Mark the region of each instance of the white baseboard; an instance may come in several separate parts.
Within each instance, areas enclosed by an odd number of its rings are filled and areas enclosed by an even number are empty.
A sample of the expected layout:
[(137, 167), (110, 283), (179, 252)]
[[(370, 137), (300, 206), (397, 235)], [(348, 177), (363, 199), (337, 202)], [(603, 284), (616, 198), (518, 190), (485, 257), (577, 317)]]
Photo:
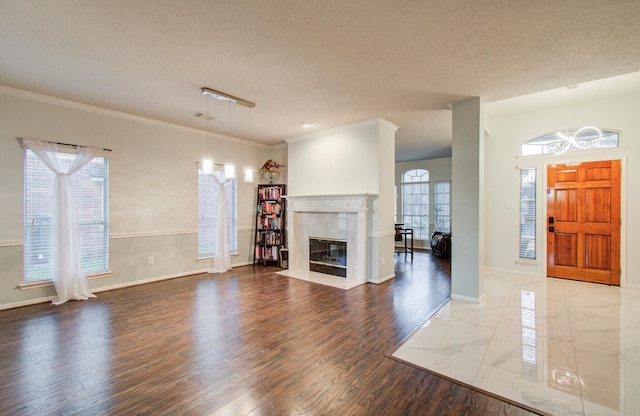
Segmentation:
[(23, 301), (0, 305), (0, 310), (12, 309), (15, 308), (43, 303), (50, 302), (58, 297), (54, 295), (55, 296), (50, 296), (41, 298), (31, 299)]
[[(205, 273), (207, 273), (206, 269), (201, 270), (196, 270), (169, 275), (153, 277), (146, 279), (127, 282), (91, 289), (92, 293), (97, 293), (130, 287), (166, 280)], [(0, 310), (11, 309), (26, 306), (49, 302), (55, 299), (57, 295), (32, 299), (0, 305)], [(250, 262), (242, 262), (244, 263), (232, 264), (233, 268), (253, 264)]]
[(485, 293), (482, 293), (479, 298), (471, 297), (468, 296), (451, 293), (451, 299), (471, 303), (481, 303), (485, 296)]
[(104, 292), (112, 290), (125, 288), (166, 280), (204, 273), (207, 273), (206, 269), (201, 270), (197, 270), (181, 273), (171, 275), (159, 276), (146, 279), (120, 283), (118, 284), (100, 287), (101, 288), (92, 289), (92, 293), (97, 293)]
[(513, 274), (528, 276), (541, 278), (545, 277), (544, 275), (540, 273), (526, 272), (509, 269), (498, 268), (490, 267), (485, 267), (484, 270), (490, 272)]
[(368, 283), (379, 284), (383, 283), (385, 282), (396, 277), (395, 273), (393, 273), (389, 275), (379, 279), (375, 281), (371, 281)]

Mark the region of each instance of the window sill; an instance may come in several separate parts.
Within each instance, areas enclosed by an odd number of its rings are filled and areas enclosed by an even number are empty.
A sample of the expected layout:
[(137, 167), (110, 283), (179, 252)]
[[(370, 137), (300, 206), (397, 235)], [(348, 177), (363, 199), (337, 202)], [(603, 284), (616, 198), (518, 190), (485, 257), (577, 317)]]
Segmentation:
[(529, 266), (539, 266), (539, 261), (535, 260), (529, 260), (521, 259), (517, 259), (515, 263), (518, 264)]
[[(18, 287), (22, 290), (26, 290), (39, 288), (44, 287), (53, 286), (53, 283), (50, 279), (45, 281), (40, 281), (24, 283), (19, 284)], [(113, 273), (110, 271), (103, 272), (87, 275), (87, 279), (89, 280), (106, 277), (108, 277)]]
[[(200, 257), (196, 258), (196, 262), (200, 263), (209, 261), (214, 260), (215, 257), (214, 256), (210, 256), (208, 257)], [(240, 253), (237, 251), (231, 251), (230, 254), (232, 256), (238, 256)]]

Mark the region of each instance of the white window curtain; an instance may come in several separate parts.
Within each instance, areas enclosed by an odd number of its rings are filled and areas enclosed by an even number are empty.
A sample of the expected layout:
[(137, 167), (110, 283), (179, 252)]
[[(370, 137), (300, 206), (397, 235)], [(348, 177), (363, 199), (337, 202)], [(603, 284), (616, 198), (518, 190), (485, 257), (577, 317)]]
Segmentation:
[(79, 300), (86, 300), (91, 297), (96, 297), (90, 291), (86, 277), (82, 269), (75, 200), (73, 189), (72, 175), (83, 167), (102, 152), (101, 148), (85, 147), (79, 146), (74, 161), (66, 172), (62, 169), (58, 159), (58, 148), (56, 143), (34, 139), (22, 139), (24, 146), (31, 150), (49, 169), (56, 174), (53, 185), (53, 210), (52, 221), (53, 263), (53, 283), (58, 297), (52, 303), (59, 305), (72, 299)]
[(225, 188), (225, 184), (234, 178), (221, 179), (224, 174), (220, 171), (216, 171), (211, 175), (218, 188), (218, 209), (216, 221), (216, 229), (217, 233), (216, 238), (216, 247), (212, 264), (208, 271), (210, 273), (221, 273), (231, 269), (230, 246), (230, 236), (227, 218), (227, 208)]

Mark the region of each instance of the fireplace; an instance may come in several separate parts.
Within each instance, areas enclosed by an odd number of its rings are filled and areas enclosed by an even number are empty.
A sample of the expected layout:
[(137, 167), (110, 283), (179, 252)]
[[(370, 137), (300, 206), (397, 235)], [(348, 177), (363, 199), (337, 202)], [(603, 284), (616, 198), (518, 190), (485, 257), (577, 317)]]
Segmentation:
[(338, 276), (347, 278), (347, 242), (343, 240), (324, 238), (309, 237), (309, 270), (311, 271)]
[[(366, 283), (368, 279), (369, 259), (369, 218), (372, 214), (371, 205), (375, 197), (373, 194), (350, 194), (344, 195), (287, 196), (287, 238), (289, 253), (289, 269), (278, 273), (291, 277), (347, 289)], [(342, 250), (345, 256), (327, 255), (327, 260), (312, 259), (310, 239), (345, 243)], [(334, 272), (339, 269), (340, 274), (328, 274), (326, 267), (320, 272), (316, 271), (318, 265), (312, 266), (312, 261), (328, 264), (328, 269)], [(332, 258), (344, 257), (344, 263), (338, 268)]]

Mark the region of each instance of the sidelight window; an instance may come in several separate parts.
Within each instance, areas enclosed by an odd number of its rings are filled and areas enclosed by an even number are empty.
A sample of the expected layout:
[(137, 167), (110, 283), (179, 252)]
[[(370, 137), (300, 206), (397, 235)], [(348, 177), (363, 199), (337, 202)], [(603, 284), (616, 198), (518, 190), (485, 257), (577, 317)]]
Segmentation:
[(536, 197), (537, 173), (535, 168), (529, 168), (525, 169), (520, 169), (520, 213), (519, 236), (519, 259), (534, 260), (537, 258), (536, 241)]
[(445, 233), (450, 233), (451, 231), (450, 218), (451, 206), (450, 202), (451, 198), (450, 192), (451, 182), (441, 182), (435, 184), (435, 230)]

